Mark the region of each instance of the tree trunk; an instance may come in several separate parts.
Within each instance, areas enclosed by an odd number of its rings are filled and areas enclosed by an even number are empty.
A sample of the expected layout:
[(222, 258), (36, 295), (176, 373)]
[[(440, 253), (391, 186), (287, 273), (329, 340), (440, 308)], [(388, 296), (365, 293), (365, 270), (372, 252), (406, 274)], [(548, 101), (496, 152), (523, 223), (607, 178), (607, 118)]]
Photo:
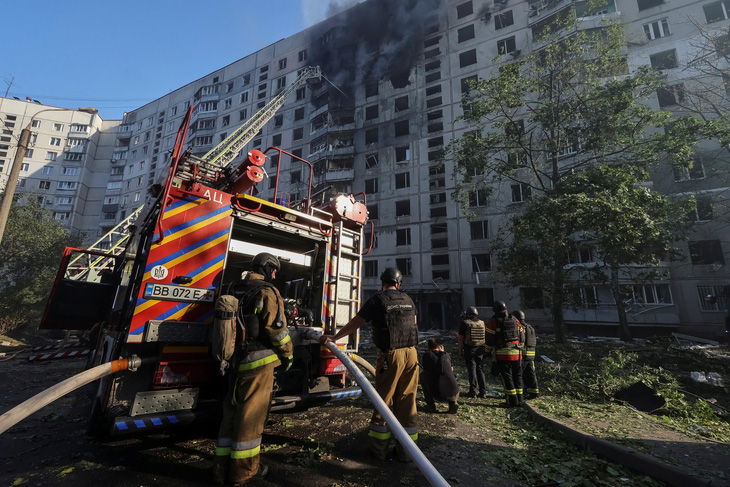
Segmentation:
[(611, 268), (611, 290), (616, 302), (619, 322), (619, 337), (622, 341), (629, 342), (633, 342), (630, 330), (624, 301), (623, 301), (619, 283), (619, 272), (617, 268)]
[(566, 343), (566, 332), (563, 314), (564, 296), (563, 288), (564, 284), (563, 267), (556, 263), (554, 273), (553, 290), (551, 298), (551, 313), (553, 320), (556, 338), (557, 343)]

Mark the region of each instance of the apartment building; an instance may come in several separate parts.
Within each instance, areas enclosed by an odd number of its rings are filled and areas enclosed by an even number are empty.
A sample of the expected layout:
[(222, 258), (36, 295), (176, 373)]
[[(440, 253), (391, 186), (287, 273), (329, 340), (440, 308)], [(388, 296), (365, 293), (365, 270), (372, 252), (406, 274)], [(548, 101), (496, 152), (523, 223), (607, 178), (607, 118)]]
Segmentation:
[[(165, 176), (169, 154), (183, 116), (190, 106), (194, 107), (187, 143), (197, 155), (214, 147), (288, 85), (305, 65), (321, 65), (325, 78), (298, 88), (243, 152), (277, 146), (312, 163), (313, 190), (321, 199), (340, 192), (364, 194), (375, 231), (373, 248), (363, 259), (365, 297), (379, 289), (379, 273), (388, 266), (398, 266), (404, 274), (404, 287), (417, 303), (421, 327), (454, 329), (461, 310), (474, 304), (485, 317), (495, 299), (506, 300), (510, 309), (523, 308), (531, 322), (549, 329), (549, 315), (540, 307), (541, 289), (504, 287), (491, 272), (496, 263), (490, 241), (510, 217), (520, 212), (530, 192), (519, 184), (502, 183), (488, 199), (477, 193), (472, 200), (473, 219), (467, 218), (453, 199), (454, 162), (440, 163), (441, 151), (450, 141), (471, 129), (457, 118), (464, 113), (461, 100), (469, 79), (490, 77), (499, 69), (498, 54), (505, 63), (535, 49), (532, 33), (569, 8), (576, 8), (586, 28), (596, 28), (605, 17), (619, 18), (628, 31), (627, 57), (631, 70), (648, 63), (663, 70), (672, 89), (657, 94), (656, 108), (679, 111), (683, 84), (691, 84), (686, 66), (705, 53), (698, 48), (701, 31), (729, 27), (727, 1), (657, 0), (610, 0), (601, 8), (588, 10), (584, 3), (568, 0), (420, 0), (411, 2), (369, 0), (338, 15), (244, 57), (131, 112), (117, 125), (62, 112), (41, 121), (38, 145), (24, 176), (26, 188), (49, 181), (58, 205), (66, 202), (65, 152), (58, 170), (45, 159), (53, 149), (54, 125), (89, 124), (89, 140), (106, 156), (94, 158), (93, 180), (102, 191), (81, 190), (81, 177), (74, 188), (72, 203), (98, 220), (99, 232), (110, 228), (144, 202), (147, 189)], [(730, 245), (725, 206), (727, 191), (726, 151), (710, 140), (702, 146), (692, 171), (673, 171), (669, 163), (653, 172), (649, 184), (667, 194), (695, 194), (698, 202), (694, 234), (683, 246), (688, 256), (681, 262), (663, 262), (666, 279), (650, 284), (628, 283), (629, 322), (637, 335), (667, 334), (672, 331), (715, 337), (723, 333), (727, 299), (722, 290), (730, 282), (725, 257)], [(310, 175), (309, 165), (270, 153), (266, 179), (258, 185), (259, 196), (293, 203), (306, 196)], [(616, 306), (604, 288), (586, 287), (582, 306), (564, 311), (568, 325), (580, 333), (612, 334), (617, 324)], [(13, 107), (19, 128), (31, 104), (6, 99)], [(595, 258), (589, 248), (573, 258), (578, 263)], [(63, 145), (75, 140), (74, 132), (61, 132)], [(107, 133), (114, 137), (113, 148), (101, 143)]]
[[(118, 121), (104, 121), (98, 115), (76, 110), (44, 105), (36, 101), (0, 97), (0, 188), (5, 188), (21, 132), (30, 122), (32, 132), (29, 147), (25, 154), (17, 183), (16, 194), (21, 194), (23, 199), (36, 198), (47, 208), (52, 211), (54, 217), (72, 232), (82, 234), (87, 242), (93, 242), (100, 234), (100, 219), (105, 215), (99, 211), (109, 199), (106, 189)], [(118, 216), (109, 214), (108, 219), (113, 220)]]

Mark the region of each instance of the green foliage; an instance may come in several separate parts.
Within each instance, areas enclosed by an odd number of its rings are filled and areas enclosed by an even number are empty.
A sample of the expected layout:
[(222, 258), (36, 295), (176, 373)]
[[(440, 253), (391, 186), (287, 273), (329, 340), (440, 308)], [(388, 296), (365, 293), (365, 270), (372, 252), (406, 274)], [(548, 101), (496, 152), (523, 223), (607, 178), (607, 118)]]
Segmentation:
[(66, 229), (57, 221), (53, 219), (52, 213), (38, 204), (36, 198), (31, 196), (25, 205), (13, 204), (0, 248), (3, 257), (0, 263), (0, 332), (6, 332), (18, 327), (35, 323), (42, 313), (58, 268), (64, 247), (69, 246), (78, 246), (81, 239), (77, 236), (70, 236)]

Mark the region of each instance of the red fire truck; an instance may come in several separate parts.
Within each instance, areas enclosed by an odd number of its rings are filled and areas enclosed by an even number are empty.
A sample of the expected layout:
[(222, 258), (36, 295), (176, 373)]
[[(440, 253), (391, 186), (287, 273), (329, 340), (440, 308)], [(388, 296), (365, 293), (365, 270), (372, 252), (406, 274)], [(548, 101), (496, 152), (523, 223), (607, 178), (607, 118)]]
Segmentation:
[[(240, 151), (280, 107), (288, 94), (319, 72), (317, 68), (308, 68), (286, 89), (220, 145), (201, 158), (183, 150), (185, 137), (194, 109), (189, 109), (177, 135), (166, 182), (157, 185), (134, 223), (125, 228), (129, 233), (110, 249), (66, 249), (41, 325), (45, 329), (90, 330), (94, 365), (136, 355), (143, 360), (138, 371), (127, 371), (101, 379), (92, 410), (92, 432), (117, 434), (144, 431), (187, 423), (216, 415), (226, 385), (211, 354), (210, 340), (215, 300), (246, 271), (253, 256), (264, 251), (279, 257), (282, 267), (275, 282), (286, 302), (289, 330), (294, 346), (294, 365), (288, 372), (277, 371), (272, 410), (360, 395), (360, 388), (347, 386), (344, 366), (325, 348), (300, 336), (302, 327), (334, 333), (354, 315), (360, 302), (362, 257), (367, 216), (363, 196), (339, 195), (317, 206), (312, 195), (312, 164), (277, 147), (250, 152), (241, 163), (231, 164)], [(271, 201), (254, 196), (255, 185), (267, 175), (267, 160), (283, 161), (286, 157), (309, 170), (309, 190), (300, 202), (283, 201), (276, 186)], [(339, 344), (346, 351), (357, 351), (357, 334)], [(276, 168), (277, 182), (280, 164)]]

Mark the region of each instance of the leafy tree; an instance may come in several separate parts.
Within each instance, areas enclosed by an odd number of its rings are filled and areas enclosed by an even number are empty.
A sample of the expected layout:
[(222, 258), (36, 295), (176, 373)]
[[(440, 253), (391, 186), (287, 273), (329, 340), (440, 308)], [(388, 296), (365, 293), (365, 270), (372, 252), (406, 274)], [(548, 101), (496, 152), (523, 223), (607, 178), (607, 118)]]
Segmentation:
[(61, 223), (54, 219), (52, 213), (41, 206), (35, 197), (29, 197), (25, 205), (13, 204), (10, 213), (0, 250), (0, 326), (0, 332), (6, 332), (18, 327), (36, 324), (42, 313), (56, 274), (64, 246), (79, 246), (81, 239), (77, 236), (71, 236)]
[[(563, 307), (569, 294), (569, 278), (564, 271), (573, 242), (566, 238), (570, 225), (561, 219), (560, 213), (551, 213), (551, 200), (563, 178), (594, 164), (628, 164), (638, 167), (649, 167), (671, 153), (673, 164), (686, 167), (691, 166), (695, 141), (709, 132), (709, 128), (691, 115), (678, 119), (668, 112), (653, 110), (648, 103), (664, 84), (663, 77), (650, 67), (641, 67), (630, 74), (625, 57), (625, 40), (623, 26), (606, 21), (594, 29), (583, 29), (580, 19), (569, 9), (565, 9), (533, 29), (536, 49), (513, 60), (512, 56), (504, 55), (495, 60), (500, 72), (491, 79), (472, 81), (463, 101), (466, 110), (463, 119), (474, 128), (451, 143), (447, 150), (456, 162), (458, 180), (455, 195), (466, 209), (473, 193), (489, 191), (500, 181), (509, 180), (531, 187), (534, 198), (548, 197), (548, 201), (533, 201), (527, 211), (540, 211), (547, 227), (537, 250), (541, 269), (527, 270), (525, 261), (516, 269), (500, 265), (502, 271), (513, 284), (540, 285), (546, 290), (558, 340), (564, 339)], [(663, 130), (671, 124), (672, 130)]]

